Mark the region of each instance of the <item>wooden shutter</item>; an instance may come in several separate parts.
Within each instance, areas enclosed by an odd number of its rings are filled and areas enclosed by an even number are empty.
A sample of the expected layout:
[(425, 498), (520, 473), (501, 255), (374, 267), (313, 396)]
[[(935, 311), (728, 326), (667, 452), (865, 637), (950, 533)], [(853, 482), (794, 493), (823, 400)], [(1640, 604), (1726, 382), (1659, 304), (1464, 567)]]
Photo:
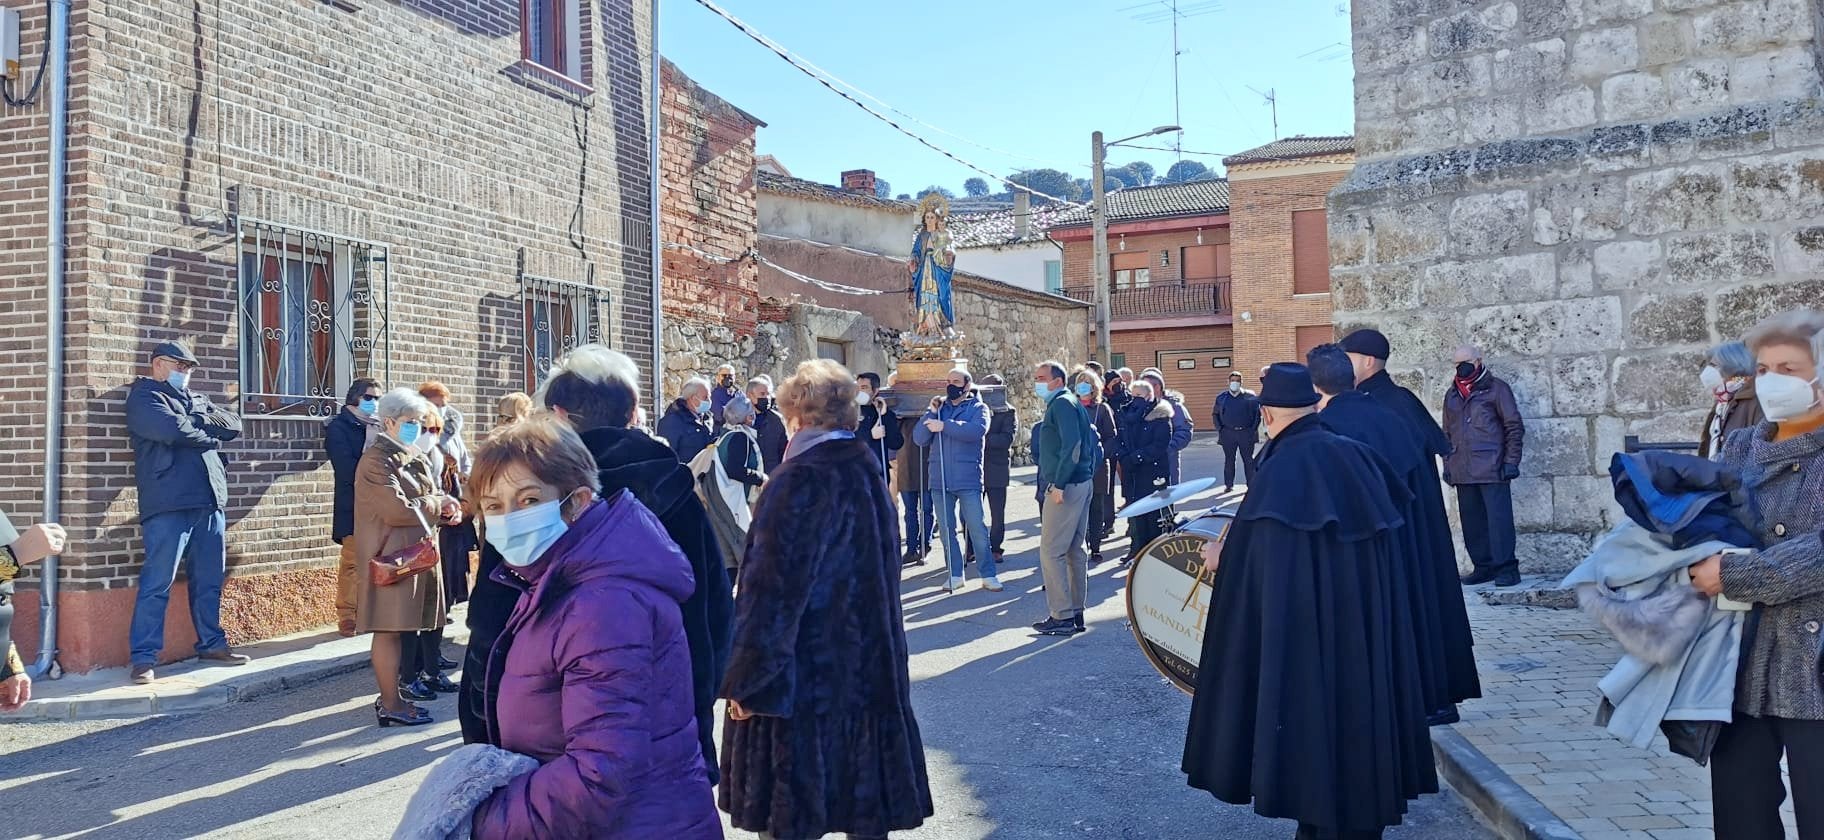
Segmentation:
[(1297, 211), (1292, 214), (1293, 226), (1294, 294), (1328, 293), (1330, 289), (1329, 264), (1326, 215), (1324, 210)]
[(1320, 345), (1336, 341), (1334, 327), (1330, 325), (1316, 325), (1314, 326), (1299, 326), (1295, 327), (1296, 360), (1302, 364), (1310, 350)]
[(1112, 254), (1111, 259), (1112, 268), (1117, 271), (1124, 270), (1149, 269), (1150, 265), (1149, 258), (1150, 252), (1142, 251), (1140, 252), (1128, 252)]
[(1206, 281), (1229, 276), (1229, 246), (1225, 243), (1199, 246), (1188, 246), (1183, 249), (1183, 262), (1184, 278), (1187, 282)]

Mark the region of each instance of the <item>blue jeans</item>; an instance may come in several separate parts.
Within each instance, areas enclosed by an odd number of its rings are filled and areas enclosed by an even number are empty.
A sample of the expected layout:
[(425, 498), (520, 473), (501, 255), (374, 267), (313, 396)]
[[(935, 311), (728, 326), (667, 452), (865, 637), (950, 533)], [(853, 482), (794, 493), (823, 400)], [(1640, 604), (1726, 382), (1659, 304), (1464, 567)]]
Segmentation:
[(188, 582), (191, 616), (198, 638), (196, 650), (199, 654), (228, 648), (219, 617), (221, 594), (225, 572), (225, 514), (219, 509), (189, 509), (154, 515), (142, 523), (145, 559), (140, 576), (130, 634), (131, 660), (134, 665), (154, 665), (164, 645), (164, 621), (169, 597), (180, 560), (188, 559)]
[[(938, 506), (946, 560), (952, 577), (964, 576), (965, 557), (957, 538), (957, 510), (960, 504), (962, 523), (974, 544), (980, 546), (990, 546), (989, 530), (984, 517), (983, 494), (980, 489), (944, 492), (933, 491), (930, 495), (939, 497)], [(979, 552), (976, 559), (984, 577), (996, 576), (997, 568), (992, 552)]]
[[(906, 549), (909, 553), (916, 553), (922, 555), (928, 552), (932, 536), (935, 531), (936, 505), (933, 492), (902, 491), (900, 495), (904, 516), (904, 530)], [(920, 510), (922, 506), (924, 530), (919, 529)]]

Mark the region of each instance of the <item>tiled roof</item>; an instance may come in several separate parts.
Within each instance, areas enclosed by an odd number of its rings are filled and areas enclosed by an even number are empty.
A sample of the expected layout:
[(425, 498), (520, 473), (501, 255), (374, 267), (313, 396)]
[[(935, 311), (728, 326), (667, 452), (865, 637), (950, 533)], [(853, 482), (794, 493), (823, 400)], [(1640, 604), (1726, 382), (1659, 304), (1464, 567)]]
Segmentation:
[(1355, 143), (1353, 136), (1320, 136), (1314, 137), (1301, 135), (1283, 139), (1234, 155), (1226, 157), (1222, 161), (1225, 166), (1321, 156), (1354, 153)]
[[(1108, 218), (1110, 222), (1131, 221), (1184, 216), (1228, 213), (1229, 207), (1229, 183), (1225, 178), (1191, 182), (1122, 189), (1107, 194)], [(1062, 214), (1052, 222), (1051, 227), (1067, 227), (1088, 224), (1090, 220), (1089, 207), (1077, 207)]]
[(1047, 229), (1070, 208), (1062, 205), (1036, 204), (1030, 208), (1030, 228), (1025, 237), (1015, 237), (1015, 212), (1011, 206), (983, 212), (952, 212), (948, 225), (956, 248), (968, 248), (1045, 241)]
[(838, 187), (774, 173), (763, 170), (756, 170), (757, 187), (764, 192), (802, 197), (855, 206), (873, 207), (909, 211), (917, 209), (915, 203), (878, 198), (874, 196), (846, 191)]

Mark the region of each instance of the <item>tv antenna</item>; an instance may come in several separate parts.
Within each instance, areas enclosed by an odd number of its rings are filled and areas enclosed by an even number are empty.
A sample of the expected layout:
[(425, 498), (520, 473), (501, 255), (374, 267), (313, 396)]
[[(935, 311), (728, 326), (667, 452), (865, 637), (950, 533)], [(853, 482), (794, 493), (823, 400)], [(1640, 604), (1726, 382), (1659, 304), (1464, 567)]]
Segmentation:
[(1279, 140), (1279, 131), (1277, 121), (1277, 106), (1276, 89), (1270, 88), (1264, 92), (1248, 85), (1248, 89), (1263, 98), (1265, 104), (1271, 108), (1273, 135), (1274, 140)]
[[(1170, 23), (1172, 28), (1173, 50), (1173, 89), (1174, 111), (1173, 125), (1182, 125), (1180, 86), (1180, 61), (1183, 51), (1180, 47), (1179, 26), (1181, 21), (1216, 13), (1221, 7), (1219, 0), (1203, 0), (1181, 4), (1179, 0), (1149, 0), (1149, 2), (1124, 7), (1118, 10), (1132, 12), (1131, 19), (1144, 24)], [(1174, 133), (1173, 150), (1178, 160), (1182, 160), (1182, 129)]]

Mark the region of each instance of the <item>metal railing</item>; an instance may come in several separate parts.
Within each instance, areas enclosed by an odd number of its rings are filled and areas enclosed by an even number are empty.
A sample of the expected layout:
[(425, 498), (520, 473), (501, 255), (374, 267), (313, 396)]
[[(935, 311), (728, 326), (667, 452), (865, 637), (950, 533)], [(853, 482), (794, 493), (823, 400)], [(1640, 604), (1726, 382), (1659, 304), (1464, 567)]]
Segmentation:
[[(1110, 293), (1110, 316), (1114, 321), (1162, 317), (1219, 314), (1232, 311), (1229, 277), (1216, 279), (1154, 283), (1144, 288), (1113, 288)], [(1059, 293), (1063, 296), (1091, 303), (1096, 302), (1094, 285), (1065, 286)]]

